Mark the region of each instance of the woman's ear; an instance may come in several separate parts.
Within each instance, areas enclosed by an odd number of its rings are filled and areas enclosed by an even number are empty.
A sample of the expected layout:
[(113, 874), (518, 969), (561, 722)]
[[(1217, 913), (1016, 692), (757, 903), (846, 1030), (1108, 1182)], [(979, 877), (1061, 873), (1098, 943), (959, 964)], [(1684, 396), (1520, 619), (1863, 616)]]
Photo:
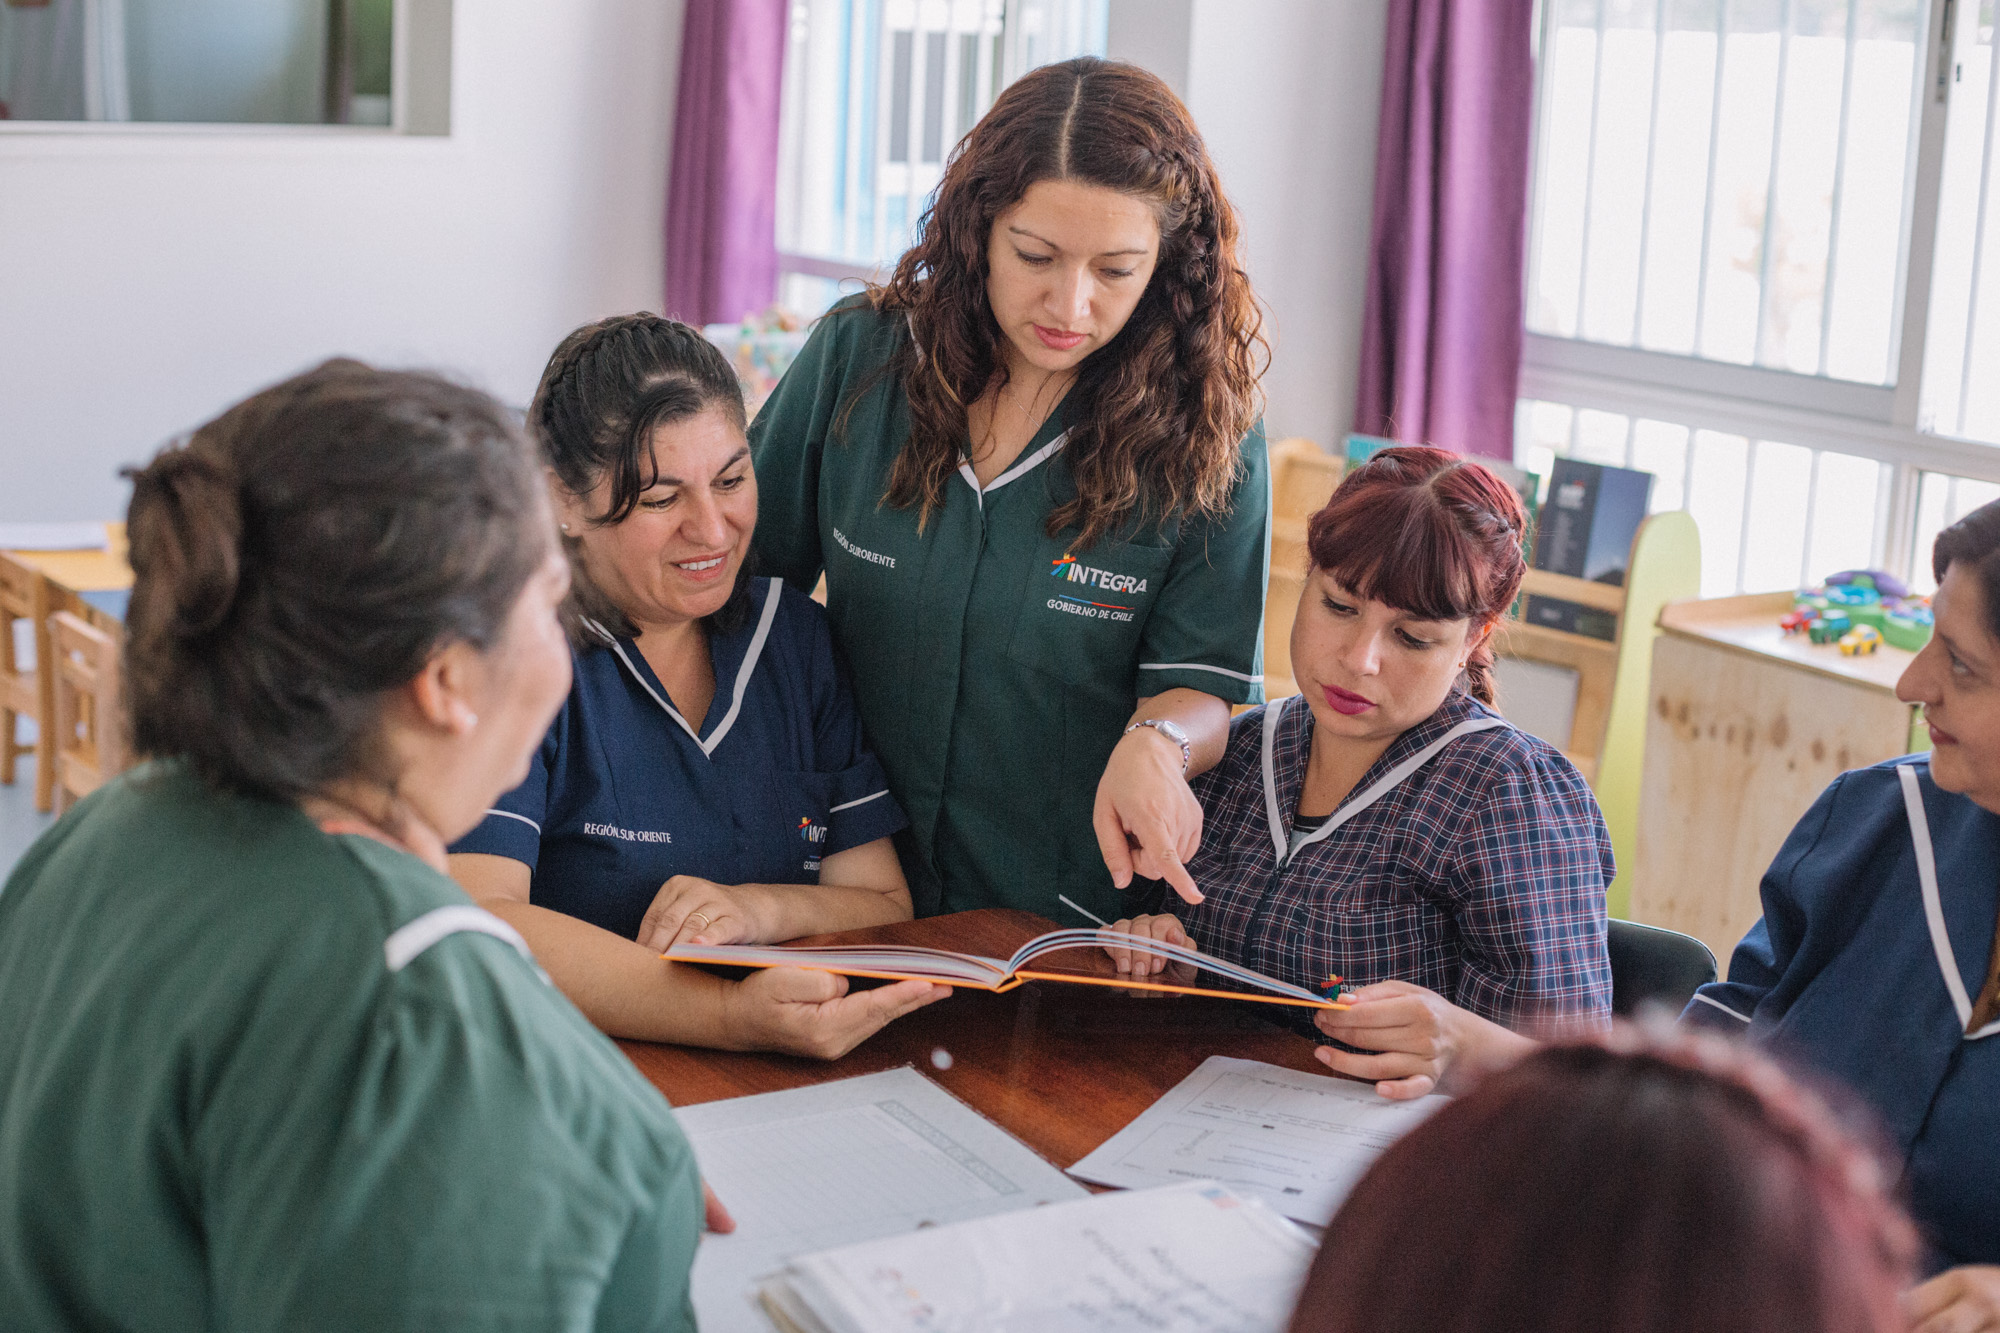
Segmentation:
[(459, 640), (434, 654), (405, 688), (417, 715), (428, 726), (454, 736), (468, 735), (477, 727), (479, 719), (472, 705), (471, 689), (480, 666), (477, 651), (469, 644)]
[(576, 537), (583, 531), (587, 518), (583, 501), (566, 487), (552, 468), (545, 468), (545, 478), (561, 532), (567, 537)]

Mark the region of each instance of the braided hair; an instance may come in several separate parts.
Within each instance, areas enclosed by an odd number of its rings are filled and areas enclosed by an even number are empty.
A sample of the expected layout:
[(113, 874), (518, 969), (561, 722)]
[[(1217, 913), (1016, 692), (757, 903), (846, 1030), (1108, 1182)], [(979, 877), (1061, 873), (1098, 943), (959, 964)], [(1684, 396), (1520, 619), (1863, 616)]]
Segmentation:
[[(1428, 445), (1384, 448), (1342, 481), (1326, 505), (1308, 520), (1308, 548), (1313, 567), (1332, 574), (1353, 591), (1428, 620), (1472, 619), (1475, 632), (1503, 616), (1516, 598), (1526, 570), (1523, 548), (1526, 519), (1520, 499), (1509, 485), (1480, 463)], [(1473, 697), (1490, 706), (1495, 703), (1493, 644), (1490, 635), (1473, 645), (1460, 683)]]
[[(740, 432), (747, 425), (741, 385), (727, 359), (697, 328), (658, 315), (638, 313), (608, 318), (579, 328), (565, 338), (550, 357), (529, 409), (529, 423), (559, 484), (573, 496), (586, 496), (609, 480), (605, 511), (587, 519), (595, 527), (615, 526), (632, 514), (645, 491), (655, 483), (652, 442), (657, 429), (716, 409), (725, 412)], [(578, 645), (589, 642), (579, 631), (585, 620), (595, 620), (621, 636), (635, 632), (625, 614), (589, 581), (574, 534), (564, 534), (573, 572), (571, 600), (565, 616)], [(730, 600), (702, 623), (725, 635), (739, 628), (748, 614), (749, 562), (745, 562)]]
[(1744, 1043), (1648, 1023), (1617, 1028), (1601, 1040), (1546, 1047), (1441, 1109), (1385, 1153), (1334, 1216), (1294, 1314), (1291, 1333), (1470, 1333), (1519, 1328), (1565, 1333), (1604, 1330), (1756, 1329), (1764, 1333), (1903, 1333), (1897, 1298), (1914, 1273), (1917, 1233), (1892, 1198), (1883, 1157), (1851, 1135), (1829, 1104)]

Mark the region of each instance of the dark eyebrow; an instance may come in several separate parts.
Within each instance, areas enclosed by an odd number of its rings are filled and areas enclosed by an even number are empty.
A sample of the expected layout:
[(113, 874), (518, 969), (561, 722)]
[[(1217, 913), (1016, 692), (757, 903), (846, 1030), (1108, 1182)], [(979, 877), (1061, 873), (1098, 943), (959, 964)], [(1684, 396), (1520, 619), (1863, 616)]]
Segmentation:
[[(1008, 229), (1010, 233), (1027, 237), (1060, 252), (1062, 248), (1054, 242), (1020, 227), (1011, 225)], [(1147, 252), (1144, 247), (1123, 249), (1103, 252), (1095, 258), (1107, 258), (1127, 256), (1144, 256)]]
[[(717, 471), (716, 476), (720, 476), (724, 472), (750, 454), (747, 444), (731, 455)], [(652, 484), (645, 489), (649, 490), (664, 486), (680, 486), (686, 484), (682, 479), (668, 476), (656, 476)]]
[(1935, 630), (1936, 636), (1943, 644), (1949, 654), (1972, 666), (1984, 666), (1981, 657), (1975, 653), (1968, 653), (1949, 635), (1940, 630)]

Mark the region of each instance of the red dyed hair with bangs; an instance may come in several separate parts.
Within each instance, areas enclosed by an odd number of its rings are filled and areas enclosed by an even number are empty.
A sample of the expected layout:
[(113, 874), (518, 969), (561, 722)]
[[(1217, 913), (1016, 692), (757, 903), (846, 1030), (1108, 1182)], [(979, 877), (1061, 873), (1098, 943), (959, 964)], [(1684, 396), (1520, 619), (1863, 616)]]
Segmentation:
[[(1473, 620), (1475, 631), (1502, 615), (1516, 598), (1526, 569), (1522, 546), (1526, 518), (1517, 493), (1490, 469), (1446, 450), (1425, 446), (1398, 446), (1379, 451), (1342, 481), (1327, 504), (1308, 520), (1307, 542), (1311, 562), (1358, 596), (1376, 600), (1425, 620)], [(1494, 703), (1490, 638), (1472, 650), (1466, 665), (1467, 689), (1483, 703)]]

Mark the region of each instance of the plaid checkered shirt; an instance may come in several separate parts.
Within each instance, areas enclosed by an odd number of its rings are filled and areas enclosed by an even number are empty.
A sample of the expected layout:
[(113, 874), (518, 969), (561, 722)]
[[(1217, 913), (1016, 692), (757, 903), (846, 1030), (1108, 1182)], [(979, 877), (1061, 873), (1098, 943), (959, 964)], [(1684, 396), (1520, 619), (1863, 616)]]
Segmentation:
[[(1313, 990), (1336, 972), (1356, 986), (1394, 978), (1428, 987), (1462, 1007), (1516, 1029), (1544, 1036), (1600, 1028), (1609, 1023), (1612, 988), (1606, 945), (1605, 891), (1615, 872), (1609, 835), (1593, 795), (1575, 767), (1551, 745), (1508, 725), (1461, 736), (1373, 804), (1281, 863), (1267, 813), (1263, 756), (1263, 707), (1236, 717), (1223, 761), (1192, 783), (1206, 813), (1201, 848), (1187, 867), (1207, 899), (1193, 907), (1168, 893), (1153, 910), (1173, 912), (1203, 950)], [(1298, 696), (1265, 706), (1282, 710), (1275, 728), (1273, 784), (1288, 844), (1307, 765), (1313, 713)], [(1496, 715), (1466, 694), (1456, 692), (1436, 713), (1397, 738), (1342, 804), (1462, 722)]]

